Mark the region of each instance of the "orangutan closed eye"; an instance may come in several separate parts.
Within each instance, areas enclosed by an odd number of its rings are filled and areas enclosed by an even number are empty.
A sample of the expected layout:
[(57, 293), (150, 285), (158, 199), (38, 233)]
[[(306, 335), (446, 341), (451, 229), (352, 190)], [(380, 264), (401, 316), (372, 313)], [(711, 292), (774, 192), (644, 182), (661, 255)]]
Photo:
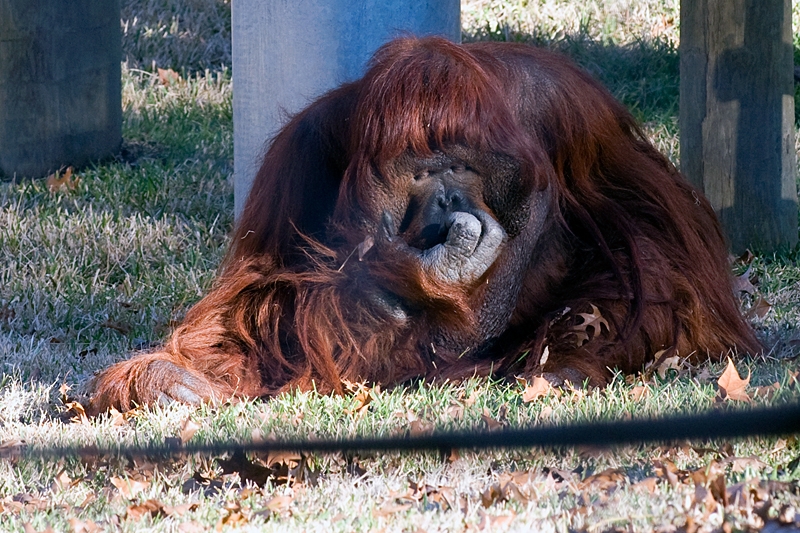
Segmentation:
[[(92, 382), (91, 411), (173, 400), (188, 402), (269, 395), (294, 387), (340, 392), (342, 380), (396, 383), (415, 377), (456, 378), (478, 374), (527, 375), (605, 383), (614, 371), (637, 372), (659, 352), (712, 360), (731, 350), (760, 351), (759, 343), (740, 313), (732, 288), (724, 239), (711, 207), (649, 143), (628, 112), (592, 78), (558, 55), (523, 45), (484, 43), (460, 46), (437, 38), (393, 40), (377, 52), (364, 78), (326, 94), (292, 119), (277, 135), (263, 161), (212, 292), (195, 305), (162, 350), (117, 363)], [(595, 317), (595, 326), (586, 326), (586, 316)]]

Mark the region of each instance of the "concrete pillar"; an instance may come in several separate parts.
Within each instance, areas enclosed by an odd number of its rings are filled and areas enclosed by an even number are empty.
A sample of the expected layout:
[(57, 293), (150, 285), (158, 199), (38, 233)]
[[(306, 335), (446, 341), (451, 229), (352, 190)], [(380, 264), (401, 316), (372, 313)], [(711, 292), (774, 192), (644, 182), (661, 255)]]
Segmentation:
[(0, 0), (0, 177), (40, 177), (67, 165), (79, 166), (116, 153), (121, 144), (121, 53), (120, 0)]
[(236, 0), (232, 5), (234, 149), (235, 214), (241, 212), (268, 141), (286, 121), (287, 117), (301, 110), (315, 98), (339, 84), (362, 77), (366, 63), (376, 49), (391, 38), (404, 34), (425, 35), (442, 35), (456, 42), (460, 42), (460, 0)]
[(695, 186), (704, 192), (719, 216), (734, 252), (740, 253), (748, 247), (766, 252), (793, 247), (798, 238), (797, 193), (795, 173), (793, 51), (791, 20), (791, 0), (681, 0), (680, 73), (681, 78), (680, 97), (681, 169)]

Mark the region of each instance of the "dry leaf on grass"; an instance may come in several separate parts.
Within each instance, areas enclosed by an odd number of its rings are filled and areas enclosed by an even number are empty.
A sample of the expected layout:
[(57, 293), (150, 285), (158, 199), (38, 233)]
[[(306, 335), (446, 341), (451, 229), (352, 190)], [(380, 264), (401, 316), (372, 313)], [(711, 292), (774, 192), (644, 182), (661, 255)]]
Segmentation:
[(409, 424), (409, 436), (418, 436), (429, 435), (433, 433), (435, 427), (433, 423), (429, 422), (422, 421), (416, 418), (411, 420)]
[(249, 518), (243, 513), (240, 505), (236, 502), (228, 502), (225, 506), (226, 513), (217, 524), (215, 528), (216, 531), (222, 531), (226, 525), (233, 528), (241, 527), (249, 522)]
[(380, 392), (380, 387), (376, 385), (373, 389), (362, 383), (354, 383), (346, 380), (341, 380), (346, 389), (353, 394), (353, 399), (355, 404), (352, 409), (345, 409), (343, 413), (350, 415), (363, 415), (369, 407), (370, 403), (375, 399)]
[(273, 513), (279, 514), (285, 511), (288, 511), (294, 498), (293, 496), (285, 495), (279, 495), (271, 498), (267, 501), (265, 505), (267, 510)]
[(529, 484), (533, 474), (529, 471), (519, 471), (511, 473), (504, 473), (499, 476), (498, 481), (487, 486), (481, 493), (481, 501), (483, 506), (487, 508), (499, 502), (512, 501), (516, 501), (522, 504), (527, 504), (531, 497), (529, 491), (523, 490), (523, 487)]
[(753, 295), (756, 291), (755, 286), (751, 283), (752, 266), (750, 266), (742, 275), (734, 277), (733, 282), (734, 292), (738, 293), (742, 292)]
[(126, 513), (126, 519), (137, 521), (147, 517), (153, 517), (153, 518), (166, 515), (163, 504), (155, 499), (148, 499), (146, 501), (128, 506)]
[(194, 435), (201, 426), (189, 418), (187, 418), (182, 425), (179, 436), (182, 443), (186, 443), (190, 441)]
[(516, 517), (516, 513), (509, 510), (505, 512), (509, 514), (505, 514), (494, 516), (489, 514), (479, 508), (478, 511), (480, 518), (479, 524), (477, 526), (479, 530), (493, 531), (501, 531), (506, 529), (509, 527)]
[(64, 403), (64, 411), (61, 415), (62, 420), (67, 420), (73, 423), (86, 424), (91, 424), (86, 413), (85, 409), (81, 403), (77, 401), (72, 401)]
[(457, 501), (455, 491), (452, 487), (444, 486), (437, 486), (416, 482), (408, 478), (409, 489), (406, 493), (396, 498), (396, 503), (401, 504), (411, 502), (419, 502), (424, 501), (428, 506), (432, 505), (443, 510), (454, 509), (457, 505)]
[(486, 425), (489, 431), (493, 431), (501, 429), (506, 425), (501, 421), (494, 419), (488, 409), (484, 407), (481, 417), (482, 420)]
[(747, 457), (727, 457), (718, 461), (718, 465), (731, 465), (731, 470), (735, 473), (739, 473), (743, 472), (748, 468), (756, 470), (761, 470), (767, 467), (768, 465), (756, 456), (749, 456)]
[(163, 511), (167, 516), (176, 517), (181, 517), (187, 513), (195, 510), (199, 507), (199, 503), (195, 502), (188, 503), (180, 504), (175, 506), (163, 505), (162, 507)]
[(464, 397), (463, 391), (459, 397), (465, 407), (470, 407), (475, 404), (480, 395), (480, 393), (477, 389), (473, 389), (468, 397)]
[(158, 68), (157, 71), (160, 82), (165, 86), (175, 85), (183, 81), (181, 77), (177, 72), (172, 69), (166, 69)]
[(100, 533), (106, 529), (91, 520), (82, 521), (77, 518), (70, 518), (68, 521), (74, 533)]
[(631, 487), (634, 491), (646, 492), (650, 494), (654, 494), (656, 492), (658, 484), (658, 477), (647, 477), (633, 484)]
[(772, 304), (762, 296), (759, 296), (748, 311), (745, 313), (746, 318), (751, 319), (755, 317), (760, 318), (764, 318), (771, 308)]
[(117, 477), (111, 477), (109, 481), (115, 487), (124, 498), (128, 499), (132, 499), (142, 492), (149, 488), (150, 484), (149, 482), (130, 479), (125, 479)]
[(59, 473), (55, 478), (51, 487), (54, 492), (62, 491), (75, 486), (81, 482), (84, 478), (79, 478), (75, 480), (72, 480), (63, 469)]
[(388, 502), (372, 510), (372, 514), (374, 518), (384, 517), (384, 518), (392, 515), (396, 513), (405, 511), (409, 509), (413, 506), (411, 503), (400, 503)]
[(775, 382), (771, 385), (755, 387), (754, 392), (754, 396), (760, 398), (770, 400), (780, 388), (780, 382)]
[(616, 488), (620, 484), (627, 480), (627, 478), (622, 470), (614, 468), (607, 468), (599, 473), (589, 476), (582, 481), (578, 486), (580, 490), (584, 490), (589, 489), (603, 491), (610, 491)]
[(750, 372), (746, 379), (742, 379), (736, 369), (731, 359), (728, 357), (728, 364), (725, 370), (718, 380), (719, 391), (717, 396), (718, 401), (739, 401), (750, 402), (751, 400), (746, 390), (750, 380)]
[(80, 178), (76, 176), (73, 179), (73, 167), (70, 166), (62, 173), (58, 171), (50, 175), (46, 179), (46, 183), (48, 190), (52, 193), (56, 192), (62, 189), (66, 189), (73, 192), (78, 186), (80, 182)]
[(525, 404), (548, 395), (552, 389), (552, 386), (548, 380), (540, 376), (534, 376), (532, 383), (526, 386), (522, 394), (522, 399)]
[(630, 392), (632, 399), (637, 402), (639, 401), (649, 393), (649, 387), (645, 385), (640, 385), (634, 387)]
[(660, 350), (653, 355), (653, 361), (647, 364), (645, 370), (645, 374), (650, 378), (654, 372), (664, 381), (667, 377), (668, 370), (674, 370), (680, 374), (683, 369), (685, 361), (675, 351), (673, 347)]

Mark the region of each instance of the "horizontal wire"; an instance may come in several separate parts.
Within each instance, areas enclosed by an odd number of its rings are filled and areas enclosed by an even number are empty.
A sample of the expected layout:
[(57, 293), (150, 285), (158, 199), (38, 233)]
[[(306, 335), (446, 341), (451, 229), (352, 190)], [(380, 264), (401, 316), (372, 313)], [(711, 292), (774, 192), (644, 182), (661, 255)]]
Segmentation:
[(671, 443), (689, 440), (729, 439), (756, 436), (782, 436), (800, 433), (800, 402), (777, 407), (722, 411), (714, 410), (699, 414), (660, 418), (649, 418), (615, 421), (571, 424), (560, 426), (509, 428), (492, 431), (457, 431), (408, 436), (374, 437), (358, 437), (343, 439), (274, 439), (246, 442), (225, 441), (216, 443), (189, 444), (167, 441), (163, 444), (147, 446), (133, 446), (123, 445), (111, 447), (83, 446), (49, 447), (8, 446), (0, 449), (0, 458), (57, 459), (76, 456), (152, 456), (168, 457), (186, 454), (210, 455), (227, 453), (270, 452), (321, 453), (380, 451), (433, 451), (529, 448), (554, 448), (588, 446), (597, 448), (650, 443)]

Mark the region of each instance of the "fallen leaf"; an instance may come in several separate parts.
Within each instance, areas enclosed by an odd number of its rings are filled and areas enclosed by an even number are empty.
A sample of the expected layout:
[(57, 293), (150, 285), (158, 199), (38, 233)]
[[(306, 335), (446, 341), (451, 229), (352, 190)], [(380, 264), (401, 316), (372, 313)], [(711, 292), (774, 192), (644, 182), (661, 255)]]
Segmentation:
[(542, 355), (540, 359), (539, 366), (542, 367), (545, 365), (548, 360), (549, 356), (549, 346), (545, 346)]
[(379, 387), (376, 386), (374, 391), (369, 387), (363, 383), (354, 383), (344, 380), (342, 381), (347, 390), (354, 393), (353, 399), (355, 404), (353, 408), (344, 410), (345, 413), (349, 415), (363, 415), (367, 410), (369, 405), (375, 397), (380, 391)]
[(378, 508), (373, 509), (372, 513), (374, 518), (385, 517), (390, 516), (396, 513), (408, 510), (412, 507), (412, 503), (402, 503), (400, 504), (396, 503), (390, 502), (383, 505)]
[(448, 407), (446, 411), (446, 415), (455, 420), (459, 420), (463, 419), (464, 415), (464, 408), (462, 405), (454, 404)]
[(74, 423), (85, 424), (91, 424), (86, 413), (85, 409), (79, 401), (72, 401), (64, 404), (65, 411), (62, 413), (61, 417)]
[(86, 507), (97, 499), (97, 494), (95, 493), (88, 493), (84, 499), (78, 506), (81, 509), (85, 509)]
[(193, 511), (199, 507), (200, 507), (200, 503), (194, 502), (192, 503), (183, 503), (179, 505), (162, 505), (161, 508), (167, 516), (182, 516), (191, 511)]
[(55, 478), (52, 487), (52, 491), (62, 491), (68, 488), (72, 485), (72, 480), (63, 469)]
[(633, 400), (637, 402), (641, 400), (645, 396), (649, 393), (649, 387), (644, 385), (635, 386), (631, 391), (630, 394)]
[(64, 399), (68, 398), (68, 394), (67, 394), (72, 388), (71, 386), (66, 383), (62, 383), (59, 388), (59, 394), (62, 399)]
[(266, 508), (270, 511), (274, 513), (280, 513), (289, 509), (293, 500), (293, 496), (283, 495), (278, 495), (280, 496), (275, 496), (266, 502)]
[[(727, 495), (724, 471), (724, 465), (715, 461), (711, 461), (708, 466), (700, 468), (691, 472), (691, 478), (695, 484), (695, 499), (696, 503), (706, 503), (707, 505), (712, 503), (709, 497), (724, 506), (727, 505)], [(700, 488), (707, 490), (707, 494)]]
[(742, 275), (734, 277), (733, 282), (733, 287), (735, 292), (738, 293), (742, 292), (753, 295), (756, 291), (756, 287), (752, 284), (750, 277), (752, 272), (752, 266), (750, 266)]
[(649, 378), (655, 372), (664, 381), (667, 377), (668, 370), (675, 370), (680, 374), (685, 361), (676, 353), (674, 346), (657, 351), (653, 356), (653, 360), (646, 365), (645, 373)]
[(522, 395), (522, 399), (524, 403), (528, 403), (536, 399), (547, 396), (552, 387), (548, 380), (540, 376), (535, 376), (531, 384), (526, 386)]
[(749, 320), (755, 317), (760, 318), (764, 318), (771, 308), (772, 304), (762, 296), (759, 296), (745, 315)]
[(653, 462), (654, 469), (656, 476), (667, 480), (668, 482), (673, 488), (679, 485), (681, 479), (686, 477), (688, 473), (686, 471), (682, 471), (677, 468), (675, 464), (668, 460), (664, 459), (664, 460)]
[(128, 506), (126, 513), (126, 519), (137, 521), (149, 516), (153, 518), (166, 515), (163, 504), (155, 499), (149, 499), (144, 502)]
[(91, 520), (83, 521), (76, 518), (70, 518), (68, 521), (74, 533), (98, 533), (104, 530), (103, 528)]
[(591, 487), (593, 490), (608, 491), (616, 488), (621, 483), (627, 479), (623, 471), (619, 469), (612, 468), (608, 468), (598, 473), (585, 478), (579, 485), (579, 489), (584, 490)]
[(185, 444), (191, 440), (195, 433), (199, 430), (201, 426), (189, 418), (187, 418), (182, 425), (180, 432), (180, 438), (181, 442)]
[(755, 397), (763, 398), (768, 400), (771, 399), (780, 388), (780, 382), (776, 382), (771, 385), (755, 387), (754, 392)]
[(122, 496), (127, 499), (132, 499), (150, 486), (150, 482), (129, 479), (125, 479), (117, 477), (111, 477), (109, 481), (114, 485)]
[(183, 80), (180, 75), (172, 69), (165, 69), (159, 68), (157, 69), (159, 80), (163, 85), (168, 86), (177, 84)]
[[(602, 315), (598, 308), (593, 304), (591, 304), (593, 310), (589, 313), (578, 313), (577, 316), (582, 319), (582, 322), (572, 327), (572, 330), (578, 338), (578, 347), (600, 334), (604, 327), (607, 332), (610, 331), (608, 322)], [(589, 336), (589, 328), (593, 332)]]
[(248, 523), (249, 519), (242, 511), (241, 506), (236, 502), (228, 502), (225, 507), (226, 513), (217, 524), (215, 528), (216, 531), (222, 531), (225, 525), (234, 528), (236, 528)]
[(74, 191), (80, 183), (80, 178), (78, 177), (73, 178), (73, 167), (69, 166), (62, 174), (58, 171), (50, 175), (46, 179), (46, 183), (48, 190), (52, 193), (56, 192), (63, 188), (64, 188), (70, 191)]
[(631, 488), (638, 491), (645, 491), (651, 494), (654, 494), (657, 488), (658, 482), (658, 477), (648, 477), (633, 484)]
[(488, 486), (481, 494), (481, 498), (482, 504), (486, 509), (499, 501), (502, 501), (503, 497), (501, 489), (499, 484), (495, 483)]
[(725, 370), (718, 380), (719, 394), (720, 400), (751, 402), (751, 400), (746, 391), (748, 385), (750, 380), (750, 372), (745, 380), (742, 379), (736, 369), (731, 359), (728, 357), (728, 364)]
[(463, 401), (463, 403), (465, 407), (469, 407), (475, 404), (480, 395), (479, 391), (477, 389), (473, 389), (468, 397), (466, 397)]
[(485, 407), (481, 415), (481, 418), (486, 425), (489, 430), (492, 431), (500, 429), (504, 427), (504, 423), (493, 418), (488, 410)]
[(412, 436), (417, 436), (428, 435), (433, 433), (434, 428), (434, 424), (430, 422), (424, 422), (417, 419), (413, 419), (409, 424), (409, 434)]
[(781, 508), (778, 513), (778, 521), (781, 525), (785, 526), (790, 525), (795, 526), (795, 517), (797, 513), (795, 508), (788, 504), (784, 504)]
[(717, 464), (724, 465), (730, 464), (733, 472), (738, 473), (744, 472), (748, 468), (759, 470), (766, 468), (767, 464), (755, 456), (751, 456), (747, 457), (729, 457), (719, 460)]
[(509, 510), (505, 512), (511, 514), (506, 514), (494, 516), (490, 515), (481, 509), (478, 509), (480, 520), (478, 526), (477, 526), (479, 530), (496, 531), (507, 529), (516, 517), (516, 513)]
[(41, 530), (34, 528), (32, 524), (25, 522), (23, 526), (24, 533), (55, 533), (55, 530), (52, 529), (52, 527), (48, 526)]
[(111, 420), (111, 426), (121, 426), (127, 424), (128, 419), (130, 418), (134, 411), (132, 410), (122, 413), (113, 407), (111, 407), (108, 413), (108, 415)]
[(696, 374), (695, 378), (699, 381), (703, 381), (708, 382), (713, 380), (714, 378), (709, 368), (707, 366), (702, 368), (702, 370)]

